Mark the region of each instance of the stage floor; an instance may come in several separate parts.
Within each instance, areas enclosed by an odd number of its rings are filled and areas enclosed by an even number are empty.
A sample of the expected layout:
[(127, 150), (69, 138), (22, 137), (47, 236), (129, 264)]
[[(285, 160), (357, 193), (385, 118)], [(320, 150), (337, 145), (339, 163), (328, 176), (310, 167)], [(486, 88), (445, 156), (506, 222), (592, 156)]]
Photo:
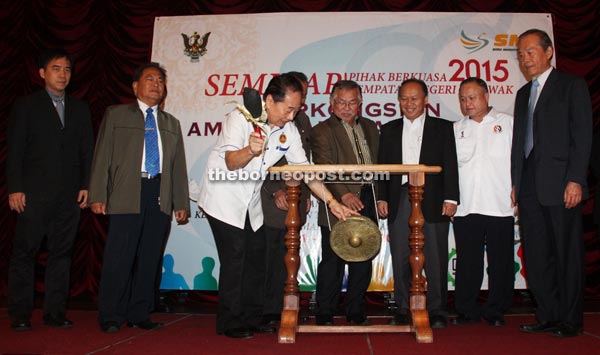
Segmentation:
[[(70, 310), (68, 316), (75, 322), (72, 329), (54, 329), (42, 325), (40, 309), (35, 311), (32, 320), (33, 331), (17, 333), (10, 329), (5, 308), (0, 313), (0, 354), (218, 354), (289, 354), (342, 354), (346, 355), (357, 354), (373, 355), (402, 354), (596, 354), (600, 348), (600, 313), (585, 313), (584, 334), (574, 338), (562, 339), (554, 337), (550, 334), (525, 334), (518, 331), (519, 324), (534, 321), (533, 315), (510, 315), (506, 317), (507, 325), (498, 329), (483, 323), (461, 326), (450, 326), (445, 329), (433, 329), (433, 344), (418, 344), (411, 333), (389, 334), (297, 334), (296, 344), (278, 344), (276, 334), (258, 334), (252, 339), (231, 339), (215, 333), (215, 314), (185, 313), (155, 313), (152, 320), (164, 322), (166, 327), (152, 331), (123, 327), (119, 333), (105, 334), (99, 331), (96, 311)], [(386, 317), (370, 316), (372, 324), (385, 324)], [(335, 324), (345, 325), (345, 319), (336, 316)]]
[[(418, 344), (411, 333), (387, 334), (297, 334), (296, 344), (278, 344), (277, 335), (257, 334), (251, 339), (231, 339), (215, 333), (216, 293), (190, 292), (163, 292), (162, 309), (170, 312), (157, 312), (152, 315), (153, 320), (166, 323), (164, 328), (152, 331), (123, 327), (119, 333), (105, 334), (99, 330), (95, 303), (84, 297), (73, 298), (69, 305), (68, 317), (75, 322), (72, 329), (56, 329), (43, 326), (41, 309), (36, 309), (32, 318), (33, 331), (18, 333), (11, 329), (5, 306), (0, 307), (0, 354), (218, 354), (342, 354), (346, 355), (357, 354), (373, 355), (396, 354), (568, 354), (575, 353), (588, 354), (597, 353), (600, 348), (600, 312), (591, 309), (598, 305), (594, 302), (586, 302), (584, 333), (578, 337), (566, 339), (555, 338), (550, 334), (524, 334), (518, 330), (520, 324), (534, 322), (532, 308), (526, 294), (515, 293), (514, 306), (506, 317), (506, 326), (497, 328), (491, 327), (484, 322), (463, 326), (450, 326), (445, 329), (433, 329), (433, 344)], [(389, 309), (385, 303), (385, 295), (369, 293), (369, 318), (373, 324), (385, 324), (389, 316)], [(302, 293), (303, 310), (300, 324), (311, 324), (315, 321), (309, 310), (311, 293)], [(346, 325), (346, 318), (339, 316), (335, 318), (335, 325)]]

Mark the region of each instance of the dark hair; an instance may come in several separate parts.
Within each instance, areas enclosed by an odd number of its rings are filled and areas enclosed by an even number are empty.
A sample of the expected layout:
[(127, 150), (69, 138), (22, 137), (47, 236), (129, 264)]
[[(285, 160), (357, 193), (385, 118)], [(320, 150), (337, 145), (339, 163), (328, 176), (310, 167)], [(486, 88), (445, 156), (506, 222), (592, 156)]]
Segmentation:
[(358, 94), (359, 100), (363, 101), (362, 100), (362, 90), (359, 84), (354, 81), (350, 80), (338, 80), (334, 85), (331, 92), (330, 97), (330, 98), (335, 99), (338, 90), (344, 89), (349, 90), (358, 90)]
[(40, 69), (45, 69), (49, 62), (55, 59), (62, 58), (66, 58), (72, 69), (73, 65), (73, 61), (70, 55), (65, 49), (61, 48), (49, 48), (42, 52), (39, 57), (38, 61), (38, 65)]
[(428, 89), (426, 84), (424, 81), (414, 78), (410, 78), (408, 79), (403, 81), (399, 87), (398, 88), (398, 98), (400, 95), (401, 90), (406, 84), (413, 83), (420, 85), (425, 97), (429, 96), (428, 95)]
[(279, 75), (272, 78), (269, 83), (263, 95), (263, 100), (266, 100), (267, 96), (270, 94), (275, 102), (280, 102), (284, 101), (285, 97), (288, 92), (298, 92), (302, 95), (302, 87), (301, 83), (295, 76), (290, 73), (284, 73)]
[(167, 75), (166, 71), (159, 63), (155, 62), (148, 62), (138, 67), (135, 71), (133, 75), (133, 82), (136, 82), (140, 80), (141, 76), (145, 69), (152, 68), (158, 69), (165, 81), (167, 77)]
[(291, 71), (287, 73), (291, 75), (292, 75), (302, 83), (304, 84), (308, 83), (308, 79), (306, 75), (304, 73), (296, 71)]
[(520, 36), (519, 34), (519, 40), (526, 36), (531, 35), (537, 35), (539, 39), (539, 44), (545, 52), (549, 47), (553, 47), (552, 41), (549, 36), (546, 32), (538, 29), (529, 29), (521, 34)]
[(463, 86), (464, 84), (473, 83), (474, 83), (483, 88), (485, 92), (489, 92), (487, 83), (483, 80), (477, 77), (469, 77), (461, 82), (459, 87), (459, 91)]

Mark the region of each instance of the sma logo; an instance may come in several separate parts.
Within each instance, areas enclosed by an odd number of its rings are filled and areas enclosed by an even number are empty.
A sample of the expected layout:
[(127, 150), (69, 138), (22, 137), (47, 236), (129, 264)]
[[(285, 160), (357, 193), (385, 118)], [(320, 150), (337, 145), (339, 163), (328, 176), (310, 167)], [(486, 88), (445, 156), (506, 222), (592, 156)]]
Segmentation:
[(494, 46), (493, 51), (516, 51), (516, 48), (518, 40), (518, 34), (509, 34), (503, 33), (505, 34), (497, 34), (494, 38)]

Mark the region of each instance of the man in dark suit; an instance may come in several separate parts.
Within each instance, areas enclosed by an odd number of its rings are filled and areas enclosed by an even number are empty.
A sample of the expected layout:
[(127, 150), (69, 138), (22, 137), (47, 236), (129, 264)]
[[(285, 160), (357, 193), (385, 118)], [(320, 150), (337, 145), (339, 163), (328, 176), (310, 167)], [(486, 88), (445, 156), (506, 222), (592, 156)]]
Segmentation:
[[(428, 101), (428, 90), (425, 82), (415, 79), (407, 79), (401, 85), (397, 95), (404, 118), (392, 121), (384, 125), (381, 130), (380, 147), (378, 160), (380, 164), (422, 164), (442, 167), (441, 174), (428, 174), (425, 178), (425, 189), (422, 208), (426, 223), (423, 227), (425, 238), (425, 270), (427, 277), (427, 308), (432, 328), (444, 328), (447, 324), (447, 284), (449, 220), (455, 214), (459, 198), (458, 171), (455, 141), (452, 122), (446, 120), (429, 116), (426, 112)], [(388, 222), (394, 279), (394, 297), (399, 310), (389, 324), (402, 325), (410, 324), (409, 299), (409, 287), (412, 274), (409, 265), (409, 231), (408, 220), (411, 209), (408, 194), (408, 179), (406, 175), (391, 175), (390, 181), (382, 181), (379, 185), (377, 208), (381, 217), (388, 217)]]
[(593, 219), (597, 227), (597, 235), (600, 239), (600, 131), (597, 131), (593, 136), (591, 153), (590, 158), (590, 169), (595, 179), (596, 183), (594, 200), (594, 204)]
[(146, 330), (160, 328), (162, 324), (150, 320), (149, 314), (154, 304), (155, 278), (173, 210), (178, 224), (186, 223), (190, 212), (187, 173), (182, 132), (179, 121), (159, 107), (165, 93), (166, 71), (157, 63), (147, 63), (136, 69), (133, 78), (133, 91), (137, 98), (135, 103), (108, 107), (99, 131), (92, 166), (89, 201), (92, 211), (97, 214), (111, 214), (110, 224), (105, 248), (99, 294), (99, 319), (101, 331), (110, 333), (119, 331), (121, 323), (127, 321), (129, 327), (138, 327)]
[[(362, 101), (361, 87), (354, 81), (341, 80), (337, 82), (332, 89), (330, 100), (333, 115), (313, 128), (311, 135), (311, 145), (314, 164), (372, 164), (376, 163), (379, 140), (378, 128), (374, 122), (358, 115)], [(328, 219), (324, 202), (319, 203), (319, 223), (321, 230), (322, 259), (318, 267), (316, 292), (317, 310), (316, 324), (321, 325), (331, 325), (338, 306), (338, 301), (344, 275), (345, 261), (335, 254), (330, 245), (330, 227), (338, 221), (330, 211)], [(367, 325), (365, 295), (371, 280), (372, 270), (372, 260), (348, 263), (349, 275), (344, 305), (347, 321), (359, 325)], [(329, 187), (335, 198), (341, 201), (346, 206), (376, 221), (374, 201), (371, 184), (365, 181), (365, 184), (350, 183), (352, 184), (332, 183)]]
[(554, 53), (551, 40), (545, 32), (532, 28), (519, 36), (517, 57), (522, 70), (531, 80), (516, 93), (511, 171), (513, 187), (512, 197), (513, 203), (518, 203), (528, 285), (537, 302), (536, 323), (521, 325), (521, 331), (530, 333), (551, 332), (558, 337), (570, 337), (581, 333), (583, 320), (584, 254), (581, 209), (581, 200), (587, 198), (586, 177), (592, 139), (592, 117), (590, 96), (584, 80), (556, 70), (551, 66), (551, 59)]
[[(283, 307), (283, 300), (285, 283), (287, 276), (287, 272), (284, 260), (287, 249), (285, 245), (285, 237), (287, 230), (285, 223), (288, 207), (285, 181), (272, 179), (268, 176), (262, 186), (261, 193), (261, 201), (264, 217), (264, 228), (266, 256), (265, 284), (263, 302), (263, 323), (273, 325), (280, 320)], [(310, 161), (310, 147), (309, 138), (312, 127), (309, 118), (304, 111), (300, 110), (294, 119), (294, 123), (300, 134), (303, 149)], [(305, 223), (307, 214), (310, 207), (310, 191), (305, 183), (301, 183), (301, 194), (298, 208), (300, 216), (300, 227)], [(305, 104), (307, 94), (308, 80), (305, 74), (300, 72), (288, 72), (299, 80), (302, 86), (302, 96), (301, 105)], [(273, 166), (281, 166), (289, 164), (284, 156)]]
[(7, 182), (10, 208), (19, 213), (9, 269), (8, 311), (12, 328), (17, 331), (31, 330), (30, 316), (33, 308), (33, 289), (35, 256), (41, 245), (43, 238), (47, 236), (48, 259), (45, 278), (44, 322), (47, 326), (65, 328), (72, 327), (72, 322), (65, 317), (68, 296), (72, 248), (77, 231), (80, 209), (87, 206), (89, 171), (93, 150), (93, 133), (89, 108), (85, 103), (64, 93), (71, 77), (72, 61), (68, 53), (61, 49), (52, 49), (42, 54), (39, 61), (39, 74), (45, 83), (45, 89), (18, 100), (12, 110), (8, 134)]

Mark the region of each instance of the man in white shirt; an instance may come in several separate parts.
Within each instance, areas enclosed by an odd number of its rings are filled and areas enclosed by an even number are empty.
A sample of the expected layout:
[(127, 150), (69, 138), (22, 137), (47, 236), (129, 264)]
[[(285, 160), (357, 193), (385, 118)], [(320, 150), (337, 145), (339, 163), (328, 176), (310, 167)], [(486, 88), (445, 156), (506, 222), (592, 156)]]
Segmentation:
[[(378, 159), (378, 164), (423, 164), (443, 167), (440, 174), (428, 174), (425, 178), (425, 191), (422, 203), (422, 210), (426, 222), (423, 228), (425, 239), (425, 272), (427, 276), (427, 308), (432, 328), (444, 328), (447, 324), (447, 281), (449, 220), (454, 215), (459, 198), (458, 175), (454, 134), (451, 121), (427, 115), (428, 95), (427, 85), (423, 81), (415, 79), (407, 79), (399, 87), (398, 98), (403, 118), (391, 121), (381, 128), (380, 145)], [(399, 309), (389, 324), (402, 325), (411, 324), (409, 309), (409, 290), (411, 275), (409, 263), (409, 228), (408, 221), (411, 210), (408, 194), (408, 179), (406, 175), (391, 175), (390, 180), (380, 182), (378, 192), (377, 211), (382, 218), (388, 217), (390, 248), (394, 277), (394, 296)]]
[[(271, 174), (263, 183), (261, 193), (262, 208), (264, 216), (264, 229), (266, 245), (265, 260), (266, 258), (265, 283), (263, 302), (263, 323), (277, 324), (280, 320), (283, 307), (284, 287), (287, 276), (287, 272), (284, 261), (287, 250), (285, 243), (285, 237), (287, 230), (285, 223), (289, 205), (288, 205), (285, 181), (275, 178), (275, 174)], [(309, 139), (312, 126), (306, 112), (301, 109), (296, 115), (293, 121), (300, 134), (303, 148), (310, 161), (310, 144)], [(300, 217), (300, 226), (304, 225), (311, 204), (310, 191), (304, 182), (301, 186), (301, 193), (298, 205), (298, 209)], [(304, 108), (308, 89), (308, 79), (304, 73), (298, 72), (288, 72), (300, 81), (303, 89), (301, 103)], [(288, 165), (288, 161), (283, 156), (274, 166)]]
[[(223, 123), (223, 131), (209, 157), (201, 185), (198, 203), (206, 215), (214, 237), (220, 262), (219, 283), (219, 300), (216, 323), (216, 332), (232, 338), (251, 338), (256, 333), (274, 333), (276, 328), (267, 324), (261, 324), (263, 313), (262, 291), (265, 283), (265, 249), (264, 218), (261, 203), (261, 188), (268, 169), (285, 156), (289, 164), (309, 164), (307, 159), (298, 130), (292, 121), (301, 107), (302, 87), (300, 81), (287, 72), (271, 79), (263, 95), (267, 117), (267, 132), (256, 133), (252, 124), (239, 111), (229, 113)], [(320, 180), (311, 180), (306, 183), (316, 196), (327, 202), (331, 211), (339, 218), (359, 214), (340, 204)]]
[[(479, 322), (482, 316), (492, 326), (505, 326), (503, 315), (511, 305), (514, 281), (513, 270), (514, 224), (513, 209), (510, 196), (511, 190), (510, 164), (513, 126), (513, 116), (501, 113), (489, 106), (489, 93), (487, 85), (483, 79), (472, 77), (465, 80), (460, 84), (459, 95), (461, 110), (466, 116), (454, 125), (458, 162), (461, 203), (458, 207), (453, 222), (457, 254), (455, 302), (458, 317), (453, 320), (453, 324), (460, 325)], [(484, 251), (487, 251), (488, 269), (488, 299), (481, 307), (477, 302), (484, 272)]]

